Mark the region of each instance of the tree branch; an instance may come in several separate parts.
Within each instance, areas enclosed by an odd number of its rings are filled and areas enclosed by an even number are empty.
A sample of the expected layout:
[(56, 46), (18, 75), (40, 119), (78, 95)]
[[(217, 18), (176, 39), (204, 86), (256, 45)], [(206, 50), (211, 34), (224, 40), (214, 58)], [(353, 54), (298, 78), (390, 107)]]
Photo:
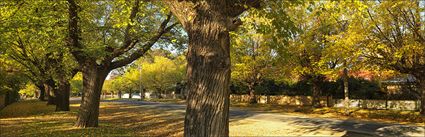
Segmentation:
[(78, 13), (78, 6), (75, 2), (74, 0), (68, 0), (69, 10), (68, 8), (69, 18), (68, 30), (69, 32), (68, 37), (68, 41), (67, 45), (69, 49), (70, 47), (71, 54), (75, 57), (77, 61), (81, 64), (86, 60), (86, 57), (84, 56), (83, 49), (82, 45), (79, 42), (79, 35), (78, 18), (79, 20)]
[(132, 8), (129, 19), (130, 19), (130, 23), (127, 26), (124, 32), (124, 44), (119, 48), (114, 48), (111, 56), (107, 57), (108, 58), (111, 60), (114, 58), (119, 56), (125, 53), (134, 47), (138, 42), (138, 40), (133, 40), (132, 35), (131, 37), (130, 31), (132, 28), (133, 27), (132, 23), (134, 23), (134, 20), (136, 16), (139, 11), (139, 7), (140, 0), (136, 0)]
[(389, 45), (394, 47), (393, 44), (393, 43), (385, 34), (378, 25), (377, 23), (373, 18), (368, 8), (367, 12), (369, 16), (369, 17), (374, 24), (377, 30), (378, 30), (381, 35), (381, 37), (385, 38), (385, 40), (387, 40), (389, 44)]
[(141, 48), (134, 52), (130, 55), (123, 59), (115, 61), (111, 63), (110, 69), (113, 69), (121, 67), (126, 65), (130, 63), (144, 55), (161, 37), (164, 34), (170, 31), (174, 26), (178, 24), (179, 23), (174, 23), (171, 25), (167, 27), (167, 25), (171, 19), (172, 15), (170, 12), (167, 16), (167, 17), (161, 24), (156, 34), (145, 43)]

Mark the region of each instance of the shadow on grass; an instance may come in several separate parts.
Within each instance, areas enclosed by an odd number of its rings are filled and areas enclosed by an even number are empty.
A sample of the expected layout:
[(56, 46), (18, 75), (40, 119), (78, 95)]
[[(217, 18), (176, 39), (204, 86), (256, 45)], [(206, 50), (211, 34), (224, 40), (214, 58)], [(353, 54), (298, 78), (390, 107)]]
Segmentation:
[[(183, 132), (183, 121), (184, 113), (173, 110), (157, 109), (147, 108), (142, 106), (125, 104), (111, 103), (102, 103), (100, 107), (99, 128), (85, 128), (85, 129), (73, 127), (76, 116), (76, 110), (78, 105), (73, 105), (73, 112), (53, 112), (54, 108), (44, 109), (44, 113), (33, 112), (37, 109), (28, 110), (29, 115), (13, 115), (11, 113), (9, 118), (4, 118), (0, 119), (0, 137), (31, 136), (110, 136), (181, 136)], [(35, 102), (29, 101), (31, 102), (23, 102), (20, 104), (25, 106), (33, 103), (42, 104), (41, 107), (46, 107), (44, 103), (35, 101)], [(23, 107), (19, 106), (12, 106), (11, 111)]]
[[(47, 105), (47, 102), (43, 102), (36, 100), (24, 100), (17, 102), (7, 106), (4, 109), (0, 110), (0, 118), (3, 119), (7, 118), (26, 117), (37, 116), (42, 115), (46, 115), (54, 113), (65, 113), (63, 112), (55, 112), (55, 106), (53, 105)], [(75, 112), (78, 108), (79, 104), (78, 105), (79, 101), (71, 101), (70, 103), (70, 107), (71, 111)]]

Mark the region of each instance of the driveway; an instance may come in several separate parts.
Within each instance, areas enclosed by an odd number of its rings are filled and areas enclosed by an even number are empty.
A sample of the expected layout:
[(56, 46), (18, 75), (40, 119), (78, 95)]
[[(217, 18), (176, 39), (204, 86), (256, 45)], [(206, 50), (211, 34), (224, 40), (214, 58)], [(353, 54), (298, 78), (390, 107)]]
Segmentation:
[[(255, 112), (244, 110), (231, 108), (230, 113), (230, 136), (241, 136), (237, 134), (232, 134), (232, 130), (255, 130), (259, 131), (249, 135), (243, 134), (242, 136), (257, 136), (261, 135), (276, 136), (386, 136), (425, 136), (425, 131), (424, 127), (412, 125), (392, 124), (361, 121), (346, 120), (342, 120), (326, 118), (317, 118), (303, 115), (285, 114), (279, 114), (263, 112)], [(139, 105), (147, 108), (164, 109), (166, 110), (184, 112), (185, 110), (185, 105), (166, 103), (149, 102), (143, 101), (119, 100), (115, 100), (113, 101), (102, 101), (105, 102), (111, 102), (122, 103), (132, 105)]]

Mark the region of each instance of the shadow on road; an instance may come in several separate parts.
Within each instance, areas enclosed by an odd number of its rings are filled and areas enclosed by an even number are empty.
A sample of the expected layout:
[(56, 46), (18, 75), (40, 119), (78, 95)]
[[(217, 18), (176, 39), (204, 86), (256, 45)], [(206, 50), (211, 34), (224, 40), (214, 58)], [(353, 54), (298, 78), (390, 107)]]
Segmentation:
[(361, 137), (366, 136), (395, 136), (399, 137), (410, 136), (425, 136), (424, 127), (412, 126), (408, 125), (392, 124), (386, 124), (367, 122), (362, 123), (351, 120), (338, 120), (318, 118), (302, 117), (280, 115), (263, 113), (251, 113), (247, 112), (247, 113), (243, 115), (239, 115), (231, 116), (231, 121), (235, 122), (239, 120), (250, 119), (255, 119), (259, 120), (272, 121), (274, 122), (279, 121), (285, 123), (290, 126), (293, 126), (291, 133), (304, 134), (308, 135), (317, 133), (320, 131), (329, 130), (338, 132), (342, 132), (346, 131), (343, 136), (357, 136)]
[[(288, 115), (268, 113), (247, 111), (248, 110), (232, 109), (230, 112), (230, 122), (236, 122), (249, 119), (252, 120), (279, 122), (292, 127), (290, 133), (304, 134), (309, 135), (317, 133), (324, 130), (338, 132), (345, 132), (344, 136), (419, 136), (424, 134), (424, 128), (422, 127), (394, 124), (386, 124), (367, 122), (358, 122), (351, 120), (341, 120), (318, 118), (307, 117)], [(170, 121), (174, 123), (166, 123), (166, 125), (176, 125), (183, 126), (183, 122), (185, 107), (185, 105), (161, 103), (137, 101), (121, 100), (114, 101), (102, 101), (105, 102), (115, 102), (127, 104), (131, 104), (131, 106), (142, 106), (145, 108), (152, 108), (161, 110), (160, 113), (152, 116), (157, 117), (171, 117), (171, 114), (177, 115), (174, 113), (179, 111), (180, 123), (172, 124), (179, 121)], [(117, 120), (128, 120), (135, 116), (126, 115), (129, 117), (121, 116), (117, 116)], [(140, 124), (138, 128), (148, 128), (146, 127), (140, 126), (144, 124)], [(149, 125), (154, 129), (158, 126)], [(251, 123), (241, 122), (240, 124), (249, 124)], [(118, 111), (115, 115), (121, 114)], [(167, 133), (168, 135), (176, 133), (172, 133)], [(181, 132), (181, 129), (177, 131)]]

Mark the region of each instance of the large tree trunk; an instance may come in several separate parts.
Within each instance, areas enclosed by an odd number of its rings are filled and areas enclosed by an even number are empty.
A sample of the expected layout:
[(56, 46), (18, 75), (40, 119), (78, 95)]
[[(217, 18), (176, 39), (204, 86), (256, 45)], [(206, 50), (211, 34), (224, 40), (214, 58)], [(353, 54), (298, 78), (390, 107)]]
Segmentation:
[(70, 89), (70, 83), (66, 80), (62, 80), (61, 82), (60, 80), (58, 87), (55, 91), (56, 91), (56, 111), (69, 111), (70, 109), (69, 105)]
[(251, 104), (255, 104), (258, 103), (257, 100), (257, 99), (254, 88), (254, 84), (252, 84), (248, 86), (249, 94), (249, 101), (250, 99), (249, 103)]
[(54, 105), (56, 104), (55, 100), (56, 96), (54, 92), (55, 88), (56, 88), (54, 80), (51, 79), (47, 81), (45, 85), (44, 83), (44, 85), (47, 97), (47, 105)]
[(312, 88), (313, 92), (312, 99), (312, 106), (315, 107), (320, 107), (320, 98), (319, 100), (321, 90), (318, 82), (319, 81), (313, 80), (312, 84), (313, 88), (312, 86), (313, 90)]
[(98, 125), (99, 107), (101, 90), (105, 79), (109, 71), (98, 68), (97, 65), (91, 65), (96, 63), (88, 63), (88, 64), (84, 66), (82, 71), (83, 75), (83, 92), (82, 99), (77, 119), (75, 126), (80, 127), (97, 127)]
[(422, 80), (419, 80), (419, 86), (418, 90), (419, 88), (419, 92), (421, 95), (421, 99), (420, 114), (423, 116), (425, 116), (425, 78), (422, 78)]
[(345, 114), (348, 115), (349, 113), (349, 89), (348, 85), (349, 87), (348, 83), (349, 85), (348, 80), (348, 69), (346, 68), (344, 68), (343, 73), (343, 78), (344, 94), (344, 98)]
[(130, 88), (129, 93), (129, 99), (132, 99), (132, 90)]
[(144, 89), (141, 89), (140, 92), (140, 99), (143, 100), (144, 98)]
[(156, 94), (158, 99), (162, 99), (163, 98), (162, 94), (162, 90), (159, 88), (157, 88), (157, 90)]
[[(220, 18), (213, 15), (199, 15), (192, 25), (189, 31), (188, 71), (187, 69), (188, 78), (188, 102), (186, 111), (184, 132), (185, 136), (227, 136), (229, 132), (229, 111), (230, 79), (230, 49), (229, 32), (222, 26), (220, 26), (214, 18)], [(198, 13), (201, 14), (209, 14), (207, 13)]]
[(45, 88), (43, 84), (39, 84), (41, 85), (36, 85), (39, 90), (39, 93), (38, 100), (42, 101), (46, 101), (45, 96), (46, 98), (46, 93)]
[(225, 0), (197, 1), (163, 0), (163, 2), (169, 6), (171, 10), (181, 23), (187, 32), (189, 37), (189, 46), (187, 56), (188, 63), (187, 68), (187, 88), (188, 92), (187, 105), (185, 119), (184, 136), (188, 137), (197, 136), (203, 137), (214, 136), (229, 136), (229, 106), (230, 102), (229, 98), (230, 92), (230, 42), (229, 31), (235, 30), (242, 22), (236, 17), (246, 10), (245, 6), (260, 7), (260, 1), (254, 0)]
[(55, 105), (55, 98), (53, 94), (55, 94), (53, 92), (53, 88), (49, 86), (44, 87), (46, 88), (47, 101), (47, 105)]

